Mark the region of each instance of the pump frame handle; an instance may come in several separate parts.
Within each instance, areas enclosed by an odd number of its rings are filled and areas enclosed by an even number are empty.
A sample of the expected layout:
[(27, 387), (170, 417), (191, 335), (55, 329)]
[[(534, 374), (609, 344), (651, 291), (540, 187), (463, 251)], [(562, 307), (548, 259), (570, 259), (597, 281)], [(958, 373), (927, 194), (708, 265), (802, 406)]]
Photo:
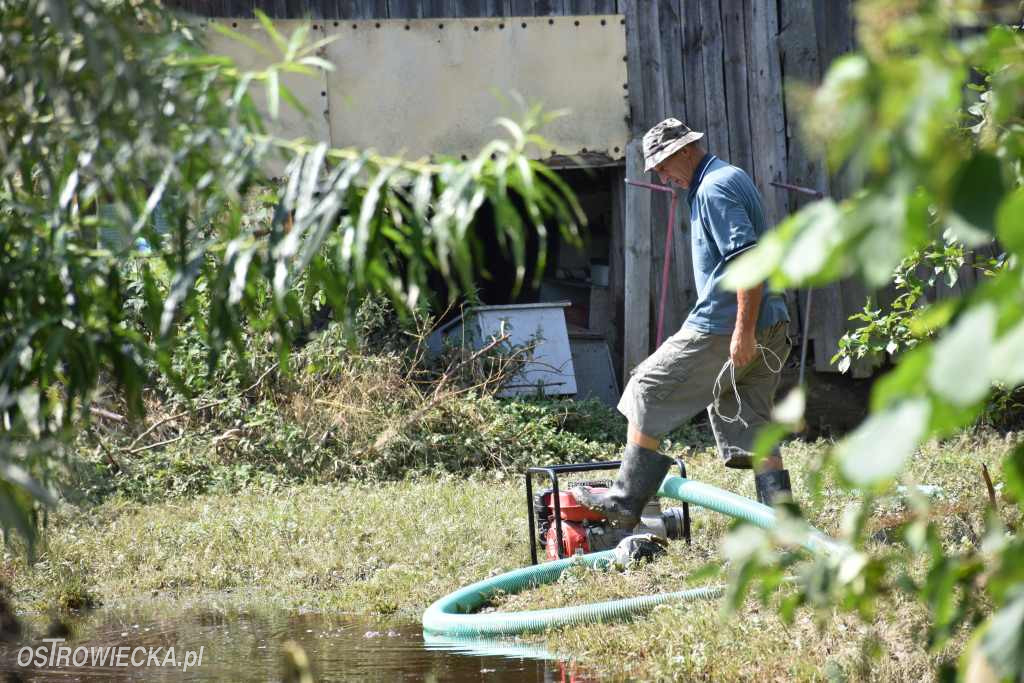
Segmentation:
[[(532, 475), (536, 474), (547, 475), (552, 482), (552, 498), (554, 506), (554, 525), (559, 559), (566, 557), (563, 552), (563, 541), (561, 525), (561, 514), (558, 474), (563, 473), (572, 473), (619, 468), (622, 461), (605, 461), (585, 463), (529, 467), (525, 474), (525, 482), (528, 518), (528, 538), (532, 565), (536, 565), (538, 561), (537, 550), (535, 513), (533, 503), (533, 484)], [(689, 503), (683, 503), (683, 533), (687, 546), (691, 545), (691, 523)], [(679, 469), (682, 477), (687, 477), (684, 461), (680, 458), (674, 458), (675, 462)]]

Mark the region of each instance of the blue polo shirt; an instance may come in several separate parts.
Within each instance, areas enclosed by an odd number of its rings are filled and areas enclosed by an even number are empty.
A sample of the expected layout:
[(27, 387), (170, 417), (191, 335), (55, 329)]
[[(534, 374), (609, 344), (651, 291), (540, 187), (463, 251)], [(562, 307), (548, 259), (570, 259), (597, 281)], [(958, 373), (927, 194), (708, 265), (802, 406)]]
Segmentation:
[[(722, 289), (721, 282), (728, 264), (731, 260), (755, 246), (767, 229), (758, 190), (746, 172), (707, 153), (695, 171), (688, 195), (690, 210), (692, 260), (698, 298), (684, 325), (689, 328), (712, 334), (732, 334), (737, 316), (737, 298), (735, 292)], [(781, 293), (770, 291), (765, 287), (756, 328), (761, 329), (789, 319), (785, 301)]]

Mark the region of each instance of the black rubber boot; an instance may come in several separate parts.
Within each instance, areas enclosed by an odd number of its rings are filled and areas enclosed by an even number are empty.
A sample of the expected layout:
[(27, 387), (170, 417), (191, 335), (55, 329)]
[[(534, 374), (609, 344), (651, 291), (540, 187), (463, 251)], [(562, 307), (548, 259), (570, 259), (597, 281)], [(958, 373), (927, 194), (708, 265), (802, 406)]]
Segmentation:
[(581, 505), (604, 515), (612, 527), (631, 529), (639, 523), (644, 506), (656, 494), (672, 463), (672, 459), (655, 451), (632, 444), (628, 444), (625, 449), (621, 465), (615, 483), (604, 493), (596, 493), (586, 486), (573, 487), (572, 493)]
[(755, 476), (755, 484), (757, 500), (762, 503), (769, 506), (777, 503), (792, 502), (792, 496), (791, 483), (788, 470), (781, 469), (762, 472)]

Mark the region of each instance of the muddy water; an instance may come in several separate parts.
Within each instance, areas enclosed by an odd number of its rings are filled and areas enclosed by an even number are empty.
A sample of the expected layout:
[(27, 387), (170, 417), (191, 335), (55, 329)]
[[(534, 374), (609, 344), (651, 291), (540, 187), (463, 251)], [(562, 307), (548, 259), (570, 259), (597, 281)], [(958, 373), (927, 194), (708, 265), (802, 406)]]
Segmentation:
[[(111, 680), (174, 681), (273, 681), (285, 678), (281, 645), (290, 640), (299, 644), (307, 654), (316, 681), (595, 681), (571, 662), (563, 661), (538, 648), (512, 641), (483, 644), (430, 639), (426, 643), (419, 625), (316, 612), (205, 609), (198, 607), (168, 617), (149, 609), (102, 609), (65, 619), (66, 632), (54, 631), (50, 620), (39, 617), (22, 617), (25, 634), (21, 643), (0, 646), (0, 679), (32, 681), (106, 681)], [(100, 657), (107, 647), (107, 662), (82, 661), (89, 657)], [(67, 647), (68, 662), (59, 661), (60, 647)], [(63, 641), (45, 642), (48, 632)]]

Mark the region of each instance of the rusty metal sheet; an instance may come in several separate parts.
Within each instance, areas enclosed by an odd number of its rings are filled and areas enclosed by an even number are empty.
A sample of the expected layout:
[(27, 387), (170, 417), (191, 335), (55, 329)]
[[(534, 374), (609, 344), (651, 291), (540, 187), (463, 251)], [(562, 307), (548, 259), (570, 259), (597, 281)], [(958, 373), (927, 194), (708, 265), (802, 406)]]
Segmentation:
[(328, 23), (327, 34), (339, 37), (324, 50), (335, 71), (327, 74), (331, 139), (334, 146), (350, 146), (416, 158), (433, 154), (472, 155), (488, 140), (504, 135), (493, 119), (504, 114), (518, 119), (518, 108), (506, 95), (515, 92), (549, 110), (568, 108), (570, 114), (547, 125), (541, 132), (552, 145), (534, 151), (537, 158), (585, 152), (623, 159), (628, 135), (625, 30), (619, 15), (549, 17), (355, 21)]
[[(315, 75), (283, 73), (280, 82), (308, 109), (308, 116), (281, 99), (278, 120), (272, 121), (268, 116), (266, 93), (261, 83), (252, 86), (251, 94), (259, 110), (264, 113), (267, 133), (290, 140), (304, 138), (312, 142), (330, 141), (330, 127), (328, 121), (328, 101), (326, 75), (318, 69)], [(274, 44), (257, 21), (235, 18), (205, 18), (197, 21), (204, 30), (203, 39), (210, 53), (230, 56), (242, 70), (261, 70), (281, 58)], [(209, 25), (218, 22), (265, 46), (270, 55), (264, 55), (243, 43), (213, 30)], [(276, 19), (274, 27), (287, 38), (301, 25), (311, 23), (303, 20)], [(272, 175), (283, 175), (285, 163), (276, 158), (268, 161), (266, 171)], [(324, 34), (324, 26), (317, 21), (310, 26), (308, 42), (322, 38)]]

